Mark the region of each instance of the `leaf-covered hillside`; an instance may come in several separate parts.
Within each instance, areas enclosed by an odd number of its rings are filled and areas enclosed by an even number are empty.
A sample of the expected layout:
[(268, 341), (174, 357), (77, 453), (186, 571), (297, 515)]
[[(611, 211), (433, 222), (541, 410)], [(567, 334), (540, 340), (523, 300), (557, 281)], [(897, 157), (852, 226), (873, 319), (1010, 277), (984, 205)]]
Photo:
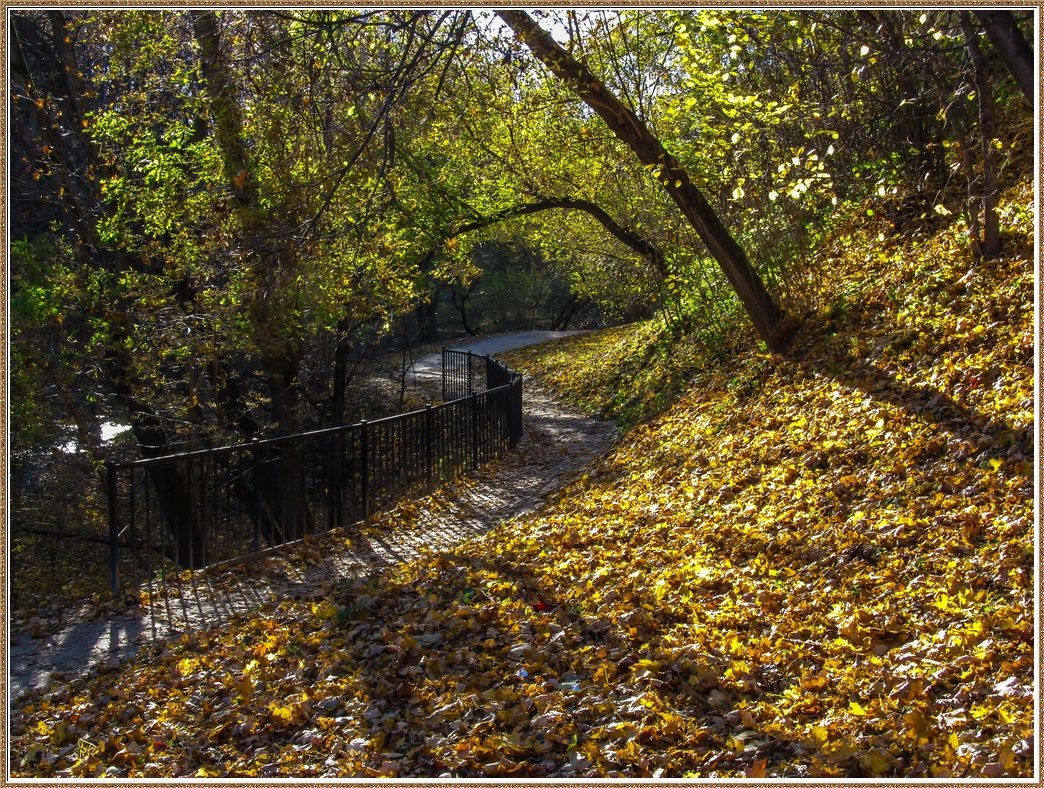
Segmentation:
[[(682, 776), (890, 777), (1031, 776), (1034, 756), (1033, 278), (1028, 219), (1023, 238), (1008, 238), (1009, 255), (974, 264), (955, 231), (885, 246), (871, 235), (850, 239), (831, 264), (845, 284), (831, 306), (808, 320), (787, 360), (750, 349), (716, 359), (690, 358), (689, 386), (681, 399), (625, 434), (613, 452), (534, 515), (508, 522), (479, 540), (316, 599), (292, 600), (225, 628), (187, 638), (130, 666), (58, 689), (13, 714), (12, 762), (20, 775), (233, 776)], [(539, 350), (525, 353), (536, 376), (562, 393), (580, 392), (601, 409), (622, 389), (652, 391), (657, 383), (596, 377), (631, 335), (622, 330), (573, 342), (568, 376), (558, 348), (540, 368)], [(415, 516), (407, 505), (375, 524), (385, 529)], [(1028, 217), (1029, 191), (1007, 202), (1007, 211)]]

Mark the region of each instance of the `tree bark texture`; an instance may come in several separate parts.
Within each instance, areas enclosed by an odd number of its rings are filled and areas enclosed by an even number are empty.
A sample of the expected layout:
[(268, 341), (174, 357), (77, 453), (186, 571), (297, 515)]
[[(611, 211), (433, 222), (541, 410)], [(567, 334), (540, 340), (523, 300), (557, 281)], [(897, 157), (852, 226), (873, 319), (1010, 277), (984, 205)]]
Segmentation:
[[(282, 258), (280, 250), (260, 249), (260, 240), (265, 234), (265, 218), (259, 202), (259, 190), (244, 137), (244, 125), (234, 83), (225, 65), (216, 12), (191, 11), (194, 36), (200, 50), (200, 66), (207, 90), (216, 141), (223, 157), (224, 169), (239, 219), (241, 242), (248, 255), (257, 293), (252, 310), (263, 370), (269, 390), (272, 413), (281, 433), (292, 434), (298, 429), (299, 381), (299, 353), (283, 335), (280, 323), (282, 317), (268, 300), (278, 288)], [(313, 520), (306, 494), (305, 467), (298, 452), (290, 449), (277, 457), (266, 456), (261, 477), (254, 482), (261, 484), (272, 518), (279, 523), (282, 533), (280, 541), (295, 539), (312, 530)]]
[(993, 46), (1015, 80), (1021, 91), (1032, 106), (1034, 102), (1034, 91), (1037, 70), (1034, 66), (1033, 52), (1018, 26), (1012, 11), (997, 9), (975, 11), (976, 16), (984, 26), (985, 31)]
[[(995, 126), (995, 111), (993, 91), (988, 64), (978, 44), (976, 31), (972, 27), (970, 16), (967, 12), (961, 12), (961, 19), (967, 47), (974, 67), (974, 83), (977, 95), (982, 166), (981, 194), (977, 202), (981, 202), (982, 218), (982, 236), (975, 239), (979, 255), (985, 258), (996, 257), (1000, 252), (1001, 246), (999, 216), (997, 211), (999, 200), (999, 190), (997, 182), (997, 165), (993, 142)], [(969, 205), (969, 210), (979, 211), (977, 206)]]

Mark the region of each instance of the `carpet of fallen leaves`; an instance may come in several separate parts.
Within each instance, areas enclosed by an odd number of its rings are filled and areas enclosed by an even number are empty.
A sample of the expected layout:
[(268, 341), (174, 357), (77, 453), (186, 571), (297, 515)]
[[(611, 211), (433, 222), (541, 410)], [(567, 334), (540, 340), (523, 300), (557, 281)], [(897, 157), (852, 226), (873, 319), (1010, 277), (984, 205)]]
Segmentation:
[[(228, 626), (158, 647), (127, 666), (57, 687), (13, 712), (12, 766), (22, 776), (341, 776), (570, 777), (592, 776), (1031, 777), (1034, 757), (1033, 284), (1031, 241), (1008, 238), (1009, 255), (988, 263), (973, 263), (955, 230), (929, 238), (882, 244), (872, 233), (850, 237), (829, 266), (843, 282), (828, 305), (808, 319), (787, 359), (750, 349), (707, 362), (691, 357), (690, 388), (677, 402), (632, 429), (608, 456), (536, 514), (514, 520), (465, 545), (309, 599), (287, 600)], [(567, 394), (588, 387), (594, 410), (609, 409), (621, 381), (593, 373), (637, 335), (621, 329), (576, 341), (569, 374), (555, 358), (527, 352), (537, 378)]]
[[(668, 331), (658, 319), (608, 329), (545, 345), (536, 345), (502, 354), (505, 362), (514, 368), (525, 370), (534, 382), (554, 393), (562, 401), (587, 413), (612, 420), (624, 431), (670, 406), (686, 391), (705, 360), (706, 350), (697, 336)], [(728, 338), (732, 341), (750, 342), (749, 335)]]

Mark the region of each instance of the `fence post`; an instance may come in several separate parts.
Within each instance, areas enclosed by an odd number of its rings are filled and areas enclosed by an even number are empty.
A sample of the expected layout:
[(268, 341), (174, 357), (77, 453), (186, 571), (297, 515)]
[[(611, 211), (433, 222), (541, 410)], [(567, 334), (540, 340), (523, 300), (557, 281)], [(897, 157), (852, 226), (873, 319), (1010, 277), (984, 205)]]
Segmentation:
[(254, 486), (254, 511), (253, 548), (254, 552), (260, 551), (262, 510), (261, 503), (261, 482), (259, 472), (259, 455), (260, 451), (258, 447), (256, 438), (251, 438), (251, 441), (254, 445), (251, 450), (252, 464), (252, 470)]
[(442, 384), (442, 401), (445, 402), (447, 398), (447, 364), (448, 360), (447, 355), (447, 350), (444, 345), (442, 349), (441, 380)]
[(343, 433), (338, 432), (330, 436), (330, 449), (327, 462), (328, 473), (327, 486), (327, 530), (332, 530), (336, 527), (338, 519), (337, 514), (337, 505), (339, 497), (340, 479), (340, 469), (338, 463), (338, 442), (342, 437)]
[[(185, 467), (185, 486), (187, 494), (186, 501), (188, 516), (186, 531), (188, 569), (196, 569), (194, 552), (195, 520), (194, 516), (195, 512), (192, 501), (192, 478), (190, 461), (186, 457), (184, 461)], [(177, 560), (179, 567), (184, 567), (181, 552), (180, 539), (175, 539)]]
[(108, 502), (109, 536), (110, 580), (112, 593), (115, 595), (119, 593), (120, 586), (119, 565), (118, 534), (119, 530), (118, 525), (117, 480), (115, 464), (108, 458), (106, 464)]
[(523, 408), (522, 375), (518, 372), (512, 381), (511, 397), (510, 430), (510, 444), (511, 448), (515, 448), (521, 439), (523, 430)]
[[(479, 463), (478, 448), (478, 394), (473, 391), (470, 396), (471, 414), (471, 427), (472, 469), (476, 469)], [(469, 356), (469, 368), (470, 366), (470, 354)]]
[(425, 408), (424, 419), (425, 472), (427, 490), (430, 492), (433, 486), (434, 466), (434, 409), (429, 403)]
[(370, 515), (370, 505), (369, 484), (370, 480), (369, 465), (369, 431), (367, 419), (360, 422), (361, 432), (360, 444), (361, 462), (361, 481), (363, 504), (363, 513), (364, 519), (368, 519)]

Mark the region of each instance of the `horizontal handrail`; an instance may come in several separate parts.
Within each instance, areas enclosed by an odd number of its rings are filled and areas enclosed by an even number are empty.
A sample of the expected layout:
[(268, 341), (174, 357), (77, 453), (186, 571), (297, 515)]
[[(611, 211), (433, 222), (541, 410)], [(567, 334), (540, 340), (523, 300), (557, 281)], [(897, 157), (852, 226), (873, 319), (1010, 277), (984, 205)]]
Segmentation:
[[(287, 435), (261, 439), (254, 439), (244, 442), (213, 447), (209, 447), (182, 452), (130, 460), (107, 461), (107, 465), (116, 469), (122, 469), (130, 467), (141, 467), (176, 459), (183, 459), (204, 456), (209, 456), (255, 448), (277, 445), (307, 438), (316, 438), (359, 429), (364, 425), (374, 426), (416, 416), (425, 412), (426, 408), (369, 420), (364, 420), (346, 425), (341, 425)], [(482, 393), (490, 393), (508, 389), (513, 384), (509, 383)], [(437, 405), (429, 406), (436, 410), (459, 400), (452, 400)]]

